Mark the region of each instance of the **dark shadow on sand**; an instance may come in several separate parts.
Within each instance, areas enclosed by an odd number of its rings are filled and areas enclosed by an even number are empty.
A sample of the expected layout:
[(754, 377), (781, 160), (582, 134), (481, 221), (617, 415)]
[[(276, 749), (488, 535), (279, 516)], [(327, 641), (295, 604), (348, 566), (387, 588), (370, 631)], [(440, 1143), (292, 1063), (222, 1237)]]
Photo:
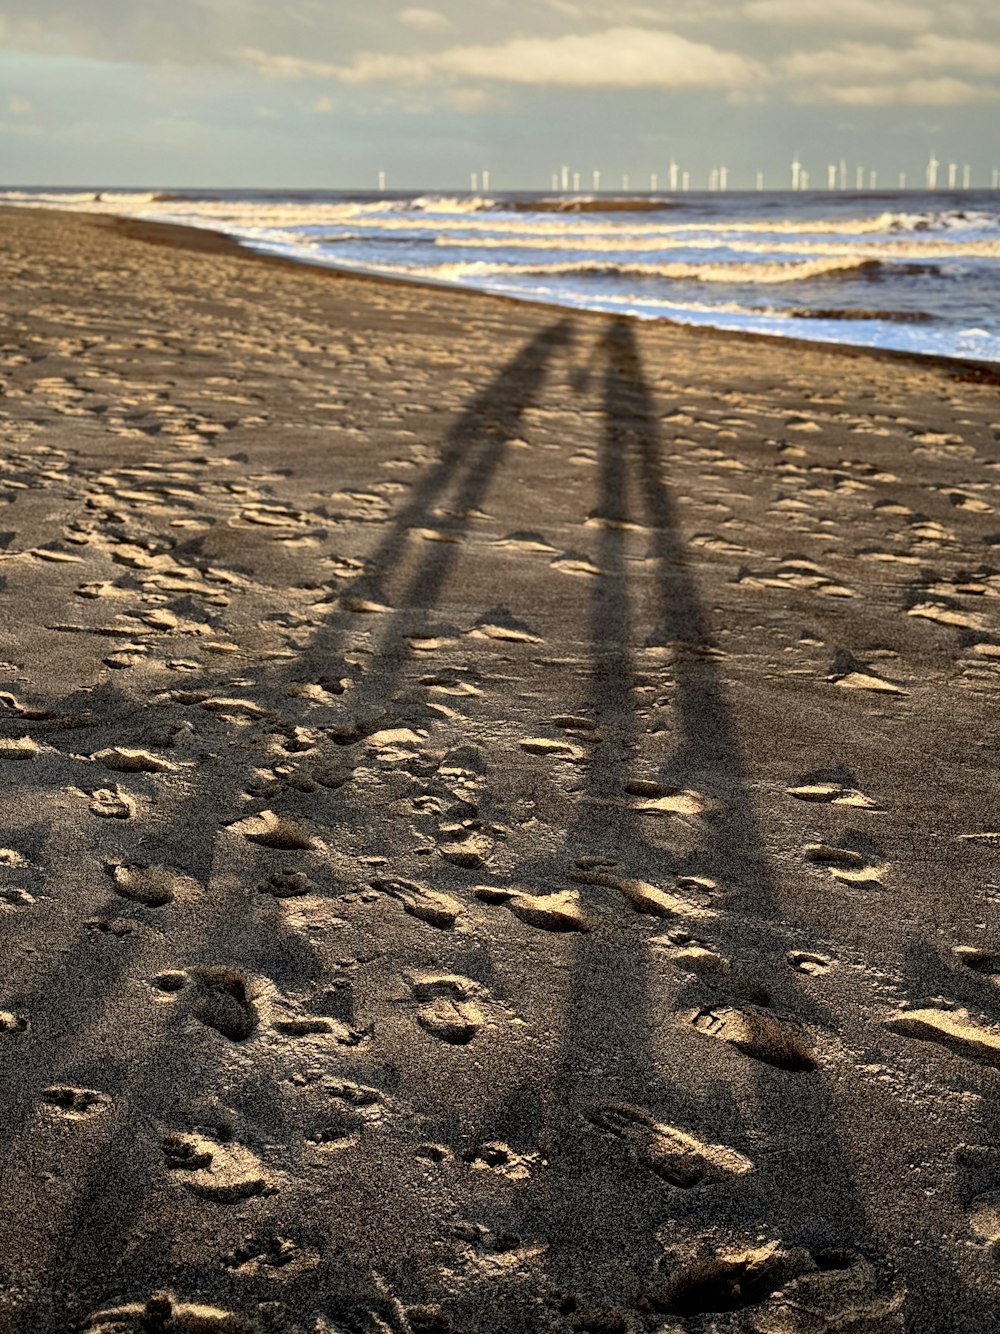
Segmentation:
[[(0, 1133), (0, 1175), (22, 1176), (41, 1091), (48, 1083), (80, 1082), (107, 1092), (114, 1102), (92, 1126), (101, 1146), (91, 1150), (58, 1219), (53, 1219), (45, 1239), (52, 1259), (48, 1273), (33, 1276), (34, 1297), (14, 1314), (10, 1334), (55, 1334), (111, 1299), (143, 1297), (164, 1286), (239, 1309), (253, 1292), (261, 1302), (273, 1296), (271, 1284), (228, 1275), (212, 1254), (194, 1271), (164, 1263), (165, 1238), (156, 1224), (156, 1196), (163, 1187), (157, 1154), (127, 1133), (132, 1106), (142, 1123), (189, 1129), (192, 1121), (183, 1034), (169, 1021), (161, 1036), (124, 1052), (114, 1068), (95, 1069), (88, 1053), (90, 1034), (135, 956), (127, 939), (103, 965), (99, 978), (90, 975), (88, 929), (63, 944), (67, 964), (18, 995), (19, 1006), (30, 1011), (34, 998), (72, 991), (72, 1021), (57, 1034), (40, 1034), (38, 1088), (12, 1084), (3, 1090), (5, 1114)], [(572, 322), (562, 319), (535, 336), (467, 407), (446, 437), (439, 457), (392, 519), (387, 534), (366, 560), (366, 578), (351, 592), (376, 596), (403, 556), (416, 528), (436, 527), (460, 539), (504, 460), (509, 443), (523, 430), (523, 413), (537, 402), (553, 358), (572, 338)], [(322, 981), (322, 965), (311, 945), (286, 926), (274, 900), (248, 914), (242, 887), (225, 873), (205, 897), (189, 936), (176, 937), (177, 965), (222, 964), (298, 987)], [(396, 609), (382, 617), (371, 676), (359, 687), (355, 712), (380, 717), (408, 660), (407, 636), (432, 611), (457, 557), (457, 544), (427, 543), (414, 565)], [(386, 1301), (365, 1261), (333, 1254), (331, 1268), (311, 1282), (311, 1312), (334, 1307), (359, 1323)], [(258, 671), (252, 686), (280, 692), (285, 685), (338, 670), (352, 615), (338, 610), (294, 659)], [(240, 1087), (228, 1087), (226, 1097), (260, 1139), (280, 1138), (285, 1124), (279, 1090), (248, 1074)], [(218, 830), (175, 849), (178, 867), (208, 886), (219, 867), (218, 838), (233, 837)], [(175, 812), (174, 827), (186, 832), (198, 829), (202, 786), (196, 784), (189, 802)], [(248, 775), (244, 769), (214, 794), (236, 813)], [(229, 673), (225, 668), (183, 680), (184, 689), (216, 691)], [(87, 752), (86, 727), (71, 731), (73, 749)], [(116, 714), (113, 700), (106, 700), (94, 724)], [(294, 790), (276, 809), (294, 808)], [(109, 910), (122, 912), (123, 904), (110, 899)], [(117, 713), (124, 725), (134, 707)], [(303, 1238), (322, 1248), (324, 1237)]]

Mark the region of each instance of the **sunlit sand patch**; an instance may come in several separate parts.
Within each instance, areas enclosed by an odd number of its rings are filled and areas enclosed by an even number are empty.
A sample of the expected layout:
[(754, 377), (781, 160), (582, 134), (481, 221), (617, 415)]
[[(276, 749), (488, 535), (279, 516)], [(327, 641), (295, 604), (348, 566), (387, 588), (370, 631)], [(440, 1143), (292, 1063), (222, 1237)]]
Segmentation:
[(925, 1007), (904, 1011), (886, 1021), (886, 1026), (894, 1033), (943, 1046), (962, 1057), (1000, 1067), (1000, 1032), (982, 1025), (961, 1008), (947, 1009)]
[(558, 932), (587, 932), (594, 929), (595, 922), (581, 909), (579, 892), (569, 890), (537, 895), (512, 887), (494, 887), (482, 885), (473, 889), (478, 900), (489, 903), (505, 904), (515, 916), (529, 925), (544, 930)]

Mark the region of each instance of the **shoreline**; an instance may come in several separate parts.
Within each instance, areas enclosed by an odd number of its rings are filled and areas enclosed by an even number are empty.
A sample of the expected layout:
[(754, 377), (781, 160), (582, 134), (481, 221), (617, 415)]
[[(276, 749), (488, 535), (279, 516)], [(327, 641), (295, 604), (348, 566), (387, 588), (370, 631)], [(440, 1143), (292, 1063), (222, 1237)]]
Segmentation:
[[(660, 324), (697, 336), (778, 343), (799, 351), (809, 348), (835, 351), (853, 357), (870, 357), (964, 371), (971, 375), (975, 383), (1000, 384), (1000, 364), (971, 358), (955, 358), (941, 355), (867, 347), (763, 333), (720, 329), (709, 325), (690, 325), (664, 317), (644, 319), (626, 314), (589, 310), (538, 300), (468, 289), (455, 284), (372, 273), (331, 264), (312, 263), (258, 251), (221, 231), (182, 224), (85, 213), (72, 213), (86, 218), (94, 225), (112, 227), (127, 235), (155, 244), (192, 250), (197, 252), (236, 255), (292, 268), (319, 271), (387, 285), (399, 284), (425, 290), (439, 290), (585, 317), (612, 320), (623, 317), (641, 324)], [(27, 206), (9, 205), (30, 210)]]

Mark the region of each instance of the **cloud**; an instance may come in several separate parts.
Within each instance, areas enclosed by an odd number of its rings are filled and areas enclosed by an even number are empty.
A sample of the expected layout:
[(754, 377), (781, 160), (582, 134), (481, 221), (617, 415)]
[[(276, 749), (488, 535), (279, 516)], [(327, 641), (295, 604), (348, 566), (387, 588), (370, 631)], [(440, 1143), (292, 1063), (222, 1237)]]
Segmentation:
[(951, 77), (944, 76), (939, 78), (913, 79), (898, 83), (817, 85), (799, 95), (798, 101), (830, 102), (841, 105), (866, 108), (877, 108), (893, 106), (926, 106), (951, 107), (1000, 101), (1000, 89), (980, 84), (975, 84)]
[(29, 100), (16, 94), (11, 94), (7, 99), (7, 108), (10, 114), (16, 118), (22, 118), (31, 114), (34, 108), (33, 103)]
[(459, 87), (450, 90), (446, 96), (447, 103), (458, 111), (469, 114), (473, 114), (489, 110), (497, 105), (497, 98), (483, 88)]
[(793, 53), (781, 62), (782, 71), (790, 78), (806, 81), (818, 80), (832, 83), (874, 79), (890, 83), (911, 77), (940, 78), (947, 69), (971, 76), (988, 77), (1000, 75), (1000, 44), (923, 34), (908, 48), (852, 42), (821, 50)]
[(447, 16), (436, 10), (415, 7), (401, 10), (398, 14), (399, 20), (405, 25), (419, 31), (437, 31), (450, 28), (454, 26)]
[(811, 27), (843, 27), (910, 32), (930, 27), (934, 17), (928, 9), (899, 0), (750, 0), (743, 7), (744, 16), (754, 21), (776, 25)]
[(350, 64), (342, 66), (301, 57), (269, 54), (254, 48), (237, 53), (242, 62), (269, 78), (334, 78), (351, 85), (391, 82), (419, 84), (446, 78), (566, 88), (644, 88), (685, 89), (711, 87), (734, 91), (749, 87), (767, 77), (761, 64), (737, 52), (723, 51), (663, 30), (620, 27), (584, 35), (570, 34), (552, 38), (517, 38), (502, 44), (456, 46), (419, 56), (362, 53)]

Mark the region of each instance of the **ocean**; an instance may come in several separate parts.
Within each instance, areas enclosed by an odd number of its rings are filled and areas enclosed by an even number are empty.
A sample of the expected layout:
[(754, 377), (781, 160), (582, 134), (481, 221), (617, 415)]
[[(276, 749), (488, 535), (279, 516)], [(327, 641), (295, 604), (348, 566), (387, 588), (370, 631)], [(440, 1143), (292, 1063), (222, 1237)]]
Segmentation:
[(0, 203), (55, 207), (173, 222), (221, 231), (254, 250), (315, 264), (406, 280), (427, 281), (575, 308), (817, 341), (1000, 362), (1000, 193), (995, 191), (927, 192), (727, 192), (624, 196), (493, 194), (488, 197), (441, 193), (379, 195), (328, 191), (158, 190), (156, 191), (8, 189), (0, 192)]

